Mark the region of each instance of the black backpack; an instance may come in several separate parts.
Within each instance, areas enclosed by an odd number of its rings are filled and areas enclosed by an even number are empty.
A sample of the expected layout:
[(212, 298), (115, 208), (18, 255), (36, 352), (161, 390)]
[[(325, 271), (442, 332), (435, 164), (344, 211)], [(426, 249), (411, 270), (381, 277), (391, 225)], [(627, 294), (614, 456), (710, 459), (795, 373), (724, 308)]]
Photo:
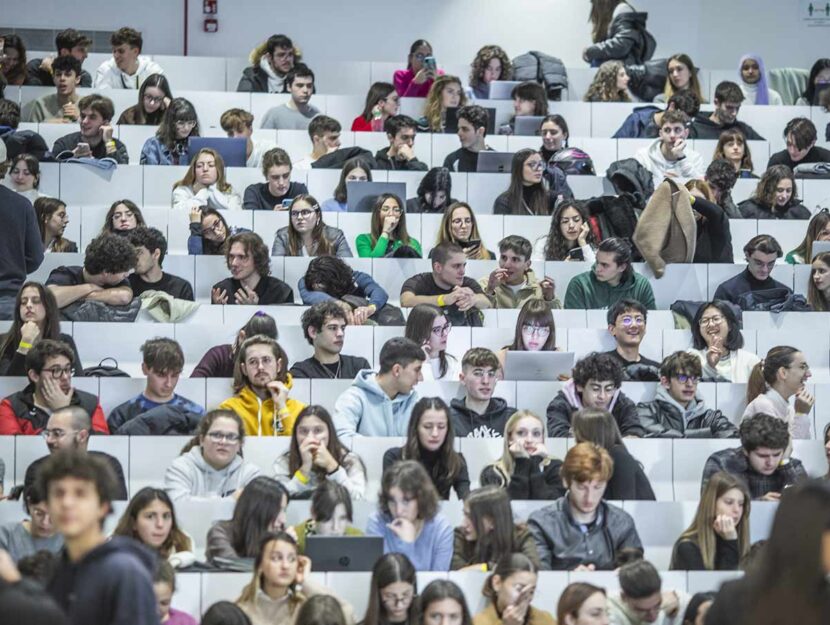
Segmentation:
[(534, 81), (544, 86), (549, 100), (562, 101), (562, 91), (568, 88), (567, 71), (563, 62), (559, 59), (538, 51), (531, 51), (512, 59), (513, 71), (513, 81)]
[[(98, 365), (84, 369), (83, 373), (83, 377), (131, 377), (125, 372), (118, 368), (118, 363), (116, 359), (111, 357), (108, 357), (101, 360)], [(115, 364), (104, 364), (110, 361)]]

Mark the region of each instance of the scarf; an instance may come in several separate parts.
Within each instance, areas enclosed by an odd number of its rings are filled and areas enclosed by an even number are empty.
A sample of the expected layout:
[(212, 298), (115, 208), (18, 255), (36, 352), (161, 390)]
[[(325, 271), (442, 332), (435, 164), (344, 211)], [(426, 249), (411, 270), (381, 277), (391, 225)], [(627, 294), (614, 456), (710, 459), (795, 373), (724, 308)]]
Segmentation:
[(282, 93), (284, 88), (284, 78), (276, 74), (269, 61), (266, 55), (264, 55), (260, 58), (259, 67), (268, 75), (268, 93)]

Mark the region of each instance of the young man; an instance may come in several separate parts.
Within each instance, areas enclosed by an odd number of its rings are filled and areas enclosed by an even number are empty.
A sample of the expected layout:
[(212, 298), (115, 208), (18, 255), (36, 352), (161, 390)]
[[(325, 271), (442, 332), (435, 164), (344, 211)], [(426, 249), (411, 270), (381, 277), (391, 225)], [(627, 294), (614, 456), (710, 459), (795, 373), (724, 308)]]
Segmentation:
[(563, 388), (547, 407), (547, 428), (549, 437), (564, 437), (570, 435), (571, 417), (577, 411), (583, 408), (601, 409), (610, 412), (616, 421), (623, 436), (641, 437), (646, 433), (639, 423), (636, 406), (621, 390), (622, 370), (614, 358), (606, 354), (592, 353), (576, 363), (573, 370), (573, 377), (565, 383)]
[(290, 38), (280, 33), (269, 37), (258, 63), (244, 69), (236, 92), (283, 93), (285, 77), (294, 67), (296, 56), (294, 44)]
[(93, 158), (97, 159), (108, 158), (114, 159), (118, 164), (129, 164), (129, 158), (126, 146), (119, 140), (114, 138), (114, 129), (111, 123), (114, 112), (113, 102), (108, 98), (96, 94), (92, 94), (80, 99), (77, 106), (80, 111), (79, 125), (80, 131), (63, 136), (56, 141), (52, 149), (53, 156), (58, 160), (64, 160), (70, 158)]
[(81, 63), (74, 56), (67, 55), (57, 57), (52, 64), (53, 77), (56, 93), (48, 94), (40, 97), (30, 105), (26, 122), (43, 122), (74, 123), (78, 121), (80, 114), (78, 103), (80, 98), (76, 92), (80, 82)]
[(721, 131), (736, 128), (741, 131), (746, 140), (765, 140), (752, 127), (745, 123), (737, 120), (741, 105), (745, 98), (741, 89), (735, 82), (723, 81), (717, 85), (714, 97), (715, 110), (711, 114), (700, 113), (695, 120), (695, 125), (698, 139), (719, 139)]
[[(112, 434), (188, 434), (194, 431), (205, 411), (203, 407), (192, 401), (175, 393), (176, 389), (185, 361), (181, 347), (175, 340), (168, 338), (155, 338), (147, 341), (140, 347), (143, 355), (142, 372), (146, 377), (145, 390), (134, 398), (119, 405), (111, 411), (107, 420), (109, 429)], [(127, 431), (120, 430), (127, 424)]]
[(379, 150), (374, 156), (379, 169), (390, 170), (425, 171), (429, 170), (427, 164), (420, 162), (414, 154), (414, 144), (417, 131), (417, 122), (411, 117), (404, 115), (395, 115), (388, 118), (384, 123), (384, 130), (390, 145), (386, 148)]
[(777, 261), (783, 254), (782, 248), (775, 238), (769, 235), (762, 234), (754, 237), (745, 245), (743, 249), (747, 263), (747, 269), (720, 284), (716, 289), (713, 299), (728, 301), (743, 308), (747, 305), (741, 297), (753, 291), (763, 291), (771, 289), (785, 289), (787, 293), (792, 292), (790, 288), (772, 278), (771, 274)]
[(447, 318), (455, 326), (480, 326), (482, 318), (481, 309), (490, 308), (491, 304), (478, 282), (465, 276), (467, 259), (462, 249), (454, 243), (445, 242), (435, 247), (431, 252), (432, 272), (418, 274), (407, 279), (401, 287), (400, 304), (404, 307), (413, 307), (419, 304), (431, 304), (442, 308)]
[(359, 372), (351, 386), (340, 394), (335, 404), (334, 423), (338, 435), (341, 439), (357, 435), (366, 436), (406, 436), (411, 411), (419, 397), (414, 387), (423, 380), (421, 369), (426, 357), (420, 346), (410, 339), (395, 337), (387, 341), (380, 350), (379, 361), (380, 365), (377, 373), (367, 370)]
[(106, 517), (111, 513), (115, 489), (114, 478), (108, 465), (94, 456), (76, 451), (67, 451), (50, 457), (38, 473), (39, 488), (45, 493), (50, 517), (58, 533), (64, 535), (64, 548), (46, 589), (68, 616), (72, 625), (111, 625), (115, 623), (129, 623), (133, 625), (158, 625), (157, 603), (153, 589), (152, 576), (157, 558), (156, 554), (133, 539), (119, 536), (108, 537), (103, 528)]
[(762, 412), (743, 420), (739, 428), (741, 447), (724, 449), (713, 453), (707, 460), (703, 470), (702, 490), (712, 475), (720, 471), (724, 471), (743, 480), (748, 488), (752, 499), (758, 499), (768, 501), (779, 501), (784, 489), (808, 477), (803, 465), (799, 460), (791, 457), (785, 459), (784, 454), (790, 443), (790, 438), (787, 422)]
[(221, 281), (212, 287), (211, 298), (213, 304), (244, 305), (252, 305), (293, 304), (293, 291), (286, 283), (270, 275), (270, 257), (268, 249), (258, 234), (251, 232), (240, 232), (229, 237), (225, 254), (226, 262), (232, 276)]
[(451, 410), (450, 414), (455, 435), (459, 437), (488, 438), (503, 438), (507, 421), (516, 411), (514, 407), (509, 407), (504, 399), (493, 396), (498, 379), (500, 365), (497, 355), (488, 349), (476, 347), (467, 351), (462, 360), (462, 370), (460, 378), (465, 391), (464, 398), (452, 398), (450, 406)]
[(609, 615), (611, 625), (642, 625), (646, 624), (669, 625), (681, 625), (689, 598), (685, 592), (672, 590), (662, 592), (662, 581), (655, 567), (650, 562), (640, 559), (628, 563), (619, 568), (620, 591), (610, 593), (608, 597)]
[(167, 250), (167, 241), (159, 229), (141, 226), (134, 229), (129, 236), (130, 243), (134, 246), (136, 255), (135, 270), (129, 277), (129, 282), (134, 296), (139, 296), (144, 292), (149, 290), (162, 291), (178, 299), (194, 301), (192, 285), (182, 278), (167, 273), (162, 270), (162, 266)]
[(59, 266), (49, 274), (46, 284), (61, 309), (79, 301), (96, 301), (111, 305), (127, 305), (133, 300), (133, 292), (127, 277), (136, 264), (136, 253), (134, 247), (125, 237), (109, 234), (102, 234), (91, 241), (86, 248), (83, 266)]
[(733, 165), (725, 159), (716, 159), (711, 162), (706, 171), (705, 178), (709, 185), (712, 192), (715, 203), (722, 208), (728, 218), (733, 218), (738, 219), (743, 218), (740, 210), (732, 199), (731, 192), (735, 185), (737, 180), (737, 173)]
[[(676, 92), (668, 101), (665, 110), (653, 105), (635, 107), (612, 138), (618, 139), (623, 138), (658, 138), (664, 112), (671, 110), (678, 110), (683, 112), (693, 121), (700, 111), (700, 100), (692, 90), (688, 89)], [(691, 124), (689, 138), (697, 138), (697, 132), (694, 124)]]
[(614, 338), (616, 342), (616, 348), (606, 353), (619, 364), (622, 369), (624, 381), (659, 381), (659, 371), (660, 363), (649, 359), (640, 354), (640, 346), (646, 333), (647, 309), (637, 300), (625, 298), (620, 300), (610, 308), (607, 315), (608, 331)]
[[(5, 144), (1, 146), (3, 151), (0, 155), (0, 167), (1, 169), (4, 161), (13, 159), (20, 154), (26, 153), (34, 156), (42, 161), (48, 158), (49, 149), (42, 136), (32, 130), (19, 130), (21, 111), (17, 102), (0, 98), (0, 143)], [(0, 174), (5, 172), (0, 169)]]
[(442, 165), (452, 171), (467, 172), (477, 172), (478, 152), (492, 150), (485, 143), (488, 121), (488, 113), (484, 108), (476, 105), (470, 105), (460, 108), (457, 113), (458, 125), (457, 135), (461, 144), (461, 148), (447, 155)]
[(371, 368), (370, 363), (362, 357), (341, 354), (347, 325), (347, 317), (343, 307), (333, 300), (328, 300), (314, 305), (304, 312), (301, 319), (304, 336), (314, 349), (314, 355), (306, 360), (295, 362), (289, 371), (294, 378), (353, 379), (362, 370)]
[(297, 64), (288, 74), (285, 79), (286, 88), (291, 97), (287, 103), (272, 108), (267, 111), (262, 122), (261, 128), (266, 129), (301, 130), (307, 129), (312, 118), (321, 113), (320, 109), (308, 104), (314, 92), (314, 72), (304, 64)]
[(123, 27), (112, 34), (110, 40), (113, 58), (102, 63), (97, 69), (94, 86), (97, 89), (139, 89), (146, 78), (152, 74), (162, 74), (163, 70), (158, 64), (146, 57), (140, 56), (143, 42), (141, 33), (131, 28)]
[(246, 141), (246, 167), (261, 167), (263, 155), (277, 146), (274, 142), (263, 140), (252, 140), (252, 125), (255, 117), (249, 112), (239, 108), (233, 108), (224, 112), (220, 119), (220, 125), (229, 138), (244, 137)]
[(542, 570), (563, 570), (586, 571), (613, 569), (616, 555), (622, 548), (643, 548), (632, 518), (627, 512), (602, 500), (606, 487), (613, 473), (613, 461), (606, 450), (592, 443), (580, 443), (570, 448), (561, 467), (561, 478), (568, 492), (551, 504), (535, 511), (528, 517), (528, 528), (536, 544)]
[(632, 266), (632, 253), (630, 245), (624, 239), (613, 237), (601, 242), (597, 249), (594, 267), (590, 270), (577, 275), (569, 283), (566, 291), (564, 309), (609, 309), (622, 299), (632, 299), (638, 301), (648, 310), (654, 310), (656, 305), (651, 285), (645, 277), (635, 272)]
[(39, 339), (26, 355), (25, 364), (29, 383), (22, 390), (6, 397), (0, 404), (0, 435), (38, 435), (44, 430), (51, 414), (59, 409), (69, 406), (79, 406), (92, 416), (92, 428), (96, 433), (109, 434), (104, 414), (95, 395), (73, 388), (72, 379), (74, 372), (72, 364), (74, 355), (69, 346), (62, 342), (49, 339)]
[(653, 144), (637, 151), (634, 157), (640, 164), (652, 174), (655, 187), (666, 177), (671, 177), (679, 183), (685, 183), (689, 179), (703, 177), (705, 170), (705, 165), (700, 154), (687, 146), (687, 140), (689, 136), (689, 117), (681, 111), (667, 111), (662, 118), (659, 137)]
[(786, 165), (794, 170), (797, 165), (804, 163), (830, 162), (830, 150), (815, 145), (817, 140), (817, 129), (811, 120), (806, 118), (794, 118), (787, 123), (783, 133), (786, 143), (786, 149), (782, 151), (772, 154), (768, 162), (767, 168), (777, 164)]
[(528, 299), (535, 298), (544, 299), (554, 309), (561, 309), (561, 303), (555, 296), (555, 281), (547, 276), (539, 280), (531, 268), (532, 243), (525, 238), (518, 235), (510, 235), (499, 241), (499, 267), (490, 273), (488, 277), (481, 278), (478, 282), (494, 308), (521, 308)]
[(707, 408), (703, 400), (697, 396), (697, 387), (702, 375), (702, 368), (699, 358), (686, 352), (679, 351), (665, 358), (660, 367), (660, 384), (657, 388), (655, 399), (649, 402), (641, 402), (637, 406), (640, 423), (646, 432), (645, 436), (651, 438), (730, 438), (737, 437), (737, 430), (732, 422), (719, 410)]
[[(57, 52), (57, 58), (65, 56), (72, 56), (82, 64), (88, 56), (88, 51), (92, 44), (90, 38), (74, 29), (67, 29), (57, 33), (55, 40), (55, 45)], [(51, 86), (53, 84), (54, 56), (32, 59), (27, 64), (27, 85)], [(92, 76), (82, 68), (79, 73), (80, 82), (79, 86), (85, 88), (92, 88)]]
[(341, 145), (340, 137), (341, 129), (340, 123), (336, 120), (330, 117), (323, 115), (316, 115), (308, 125), (308, 132), (312, 145), (312, 151), (306, 158), (294, 163), (294, 167), (301, 169), (307, 169), (311, 168), (313, 163), (323, 157), (340, 149)]

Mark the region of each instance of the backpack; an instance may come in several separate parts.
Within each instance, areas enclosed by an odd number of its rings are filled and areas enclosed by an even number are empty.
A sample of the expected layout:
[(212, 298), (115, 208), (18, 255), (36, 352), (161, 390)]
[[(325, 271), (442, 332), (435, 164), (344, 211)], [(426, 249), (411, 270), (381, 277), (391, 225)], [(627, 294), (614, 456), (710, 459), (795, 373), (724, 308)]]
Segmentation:
[[(98, 365), (84, 369), (82, 373), (83, 377), (131, 377), (125, 372), (118, 368), (118, 363), (116, 359), (111, 357), (108, 357), (101, 360)], [(105, 363), (110, 360), (114, 365)]]
[(563, 90), (567, 90), (568, 86), (567, 70), (561, 60), (541, 52), (531, 51), (512, 59), (513, 71), (513, 81), (534, 81), (544, 86), (549, 100), (559, 101), (563, 99)]

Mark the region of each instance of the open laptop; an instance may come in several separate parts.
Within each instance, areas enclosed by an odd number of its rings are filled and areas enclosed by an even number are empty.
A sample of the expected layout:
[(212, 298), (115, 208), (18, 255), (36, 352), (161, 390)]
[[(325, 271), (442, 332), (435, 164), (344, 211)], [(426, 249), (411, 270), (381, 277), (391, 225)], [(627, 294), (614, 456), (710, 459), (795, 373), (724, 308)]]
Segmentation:
[[(458, 130), (458, 121), (457, 114), (458, 108), (452, 107), (446, 108), (445, 117), (445, 128), (444, 132), (448, 134), (455, 134)], [(487, 134), (491, 135), (495, 134), (496, 130), (496, 118), (497, 112), (496, 108), (482, 107), (488, 113)]]
[[(830, 241), (814, 241), (812, 245), (812, 257), (814, 258), (820, 253), (826, 252), (830, 252)], [(812, 259), (809, 260), (812, 262)]]
[(482, 173), (510, 173), (512, 164), (513, 153), (509, 152), (482, 151), (478, 153), (477, 172)]
[(489, 99), (494, 100), (512, 100), (512, 92), (514, 88), (523, 83), (520, 81), (494, 81), (489, 84)]
[(201, 149), (206, 148), (211, 148), (215, 150), (219, 153), (223, 160), (225, 167), (245, 167), (247, 159), (246, 150), (248, 140), (244, 137), (190, 137), (188, 140), (188, 149), (192, 160)]
[(540, 136), (541, 126), (544, 116), (518, 116), (514, 118), (514, 135), (521, 136)]
[(384, 193), (390, 193), (396, 195), (401, 203), (401, 207), (405, 209), (406, 187), (406, 183), (402, 182), (381, 182), (355, 181), (346, 183), (347, 191), (347, 212), (361, 212), (366, 213), (371, 212), (375, 201), (378, 196)]
[(574, 352), (536, 351), (518, 351), (508, 350), (505, 357), (504, 380), (529, 381), (556, 381), (560, 375), (565, 374), (570, 376), (574, 365)]
[(313, 569), (320, 572), (337, 571), (371, 571), (375, 563), (383, 554), (383, 538), (378, 536), (346, 536), (342, 537), (328, 536), (312, 536), (307, 537), (304, 555), (310, 558), (313, 563)]

